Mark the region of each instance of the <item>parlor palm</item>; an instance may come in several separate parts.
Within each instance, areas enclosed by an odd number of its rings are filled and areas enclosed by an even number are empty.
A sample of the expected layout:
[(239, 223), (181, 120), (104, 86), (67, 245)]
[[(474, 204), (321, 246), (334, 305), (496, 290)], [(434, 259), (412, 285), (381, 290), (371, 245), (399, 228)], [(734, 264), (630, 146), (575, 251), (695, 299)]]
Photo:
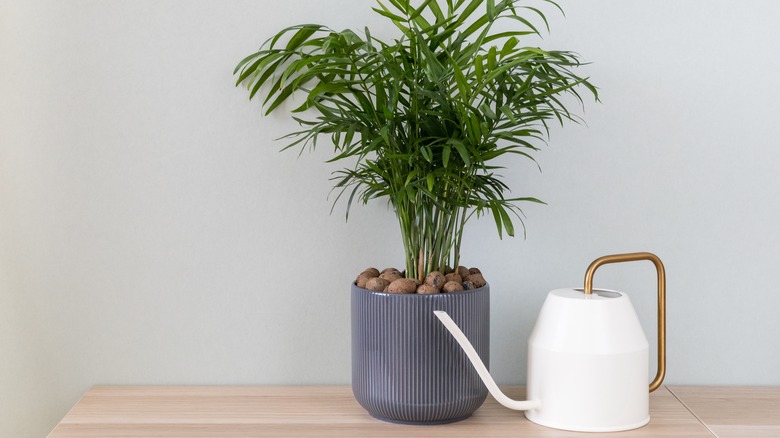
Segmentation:
[[(458, 265), (464, 226), (474, 215), (491, 214), (500, 236), (515, 234), (514, 219), (522, 221), (519, 202), (542, 202), (532, 197), (509, 197), (509, 188), (497, 173), (499, 158), (512, 155), (533, 160), (533, 153), (546, 141), (548, 124), (579, 120), (567, 107), (571, 102), (580, 103), (582, 90), (598, 98), (595, 87), (572, 71), (582, 63), (572, 52), (544, 50), (522, 43), (548, 25), (544, 12), (519, 0), (423, 0), (378, 0), (374, 11), (390, 20), (400, 33), (392, 39), (379, 39), (367, 29), (359, 33), (351, 30), (337, 31), (313, 23), (285, 28), (236, 66), (237, 83), (246, 85), (251, 97), (261, 96), (267, 114), (297, 94), (303, 104), (292, 110), (301, 129), (286, 136), (289, 148), (314, 148), (324, 135), (334, 147), (333, 161), (346, 161), (348, 166), (334, 173), (334, 187), (347, 204), (347, 215), (352, 204), (378, 198), (388, 199), (398, 218), (405, 251), (407, 277), (420, 278), (428, 272)], [(495, 24), (502, 21), (511, 22), (510, 30), (497, 32)]]

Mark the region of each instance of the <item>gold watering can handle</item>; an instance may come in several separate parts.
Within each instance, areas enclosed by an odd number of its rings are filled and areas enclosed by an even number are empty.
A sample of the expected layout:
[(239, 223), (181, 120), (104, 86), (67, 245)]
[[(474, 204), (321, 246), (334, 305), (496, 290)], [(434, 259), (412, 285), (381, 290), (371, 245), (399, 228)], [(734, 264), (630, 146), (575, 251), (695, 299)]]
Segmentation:
[(658, 296), (658, 306), (657, 310), (658, 324), (657, 330), (658, 352), (658, 358), (657, 373), (655, 379), (649, 384), (649, 391), (652, 392), (660, 386), (666, 374), (666, 287), (665, 270), (662, 261), (656, 255), (646, 252), (633, 253), (610, 255), (599, 258), (592, 262), (586, 272), (584, 290), (584, 294), (591, 294), (593, 289), (593, 277), (597, 269), (601, 266), (607, 264), (647, 260), (651, 261), (655, 265), (657, 272)]

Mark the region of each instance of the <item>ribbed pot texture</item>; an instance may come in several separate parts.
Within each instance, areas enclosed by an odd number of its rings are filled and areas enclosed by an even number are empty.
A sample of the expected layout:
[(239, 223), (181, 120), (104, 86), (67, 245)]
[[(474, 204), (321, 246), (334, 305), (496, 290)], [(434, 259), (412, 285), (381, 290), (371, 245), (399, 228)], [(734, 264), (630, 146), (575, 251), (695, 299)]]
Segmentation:
[(453, 422), (467, 418), (485, 401), (487, 390), (463, 351), (434, 315), (433, 310), (445, 310), (461, 328), (487, 366), (489, 366), (489, 286), (470, 291), (427, 295), (417, 294), (393, 294), (368, 291), (353, 284), (351, 301), (352, 323), (352, 389), (357, 400), (372, 416), (385, 421), (414, 424), (437, 424)]

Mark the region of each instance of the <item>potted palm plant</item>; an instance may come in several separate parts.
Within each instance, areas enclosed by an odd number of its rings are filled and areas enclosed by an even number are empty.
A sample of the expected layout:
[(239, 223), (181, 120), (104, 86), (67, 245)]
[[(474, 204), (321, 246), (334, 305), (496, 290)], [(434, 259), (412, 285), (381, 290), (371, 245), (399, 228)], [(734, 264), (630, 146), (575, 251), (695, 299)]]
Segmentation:
[[(582, 103), (582, 90), (598, 98), (595, 87), (572, 71), (581, 64), (576, 54), (524, 45), (522, 41), (548, 25), (542, 10), (514, 0), (382, 0), (372, 10), (391, 21), (399, 33), (391, 38), (379, 38), (368, 31), (336, 31), (317, 24), (296, 25), (280, 31), (236, 66), (237, 84), (245, 84), (251, 97), (262, 96), (267, 115), (295, 96), (300, 98), (292, 112), (301, 129), (286, 136), (289, 141), (285, 148), (314, 148), (321, 137), (327, 137), (335, 150), (332, 160), (348, 164), (333, 175), (334, 189), (346, 199), (347, 213), (354, 202), (366, 203), (377, 198), (388, 200), (399, 222), (405, 257), (404, 271), (366, 269), (352, 285), (352, 352), (353, 391), (358, 401), (376, 418), (403, 423), (444, 423), (466, 418), (484, 402), (487, 391), (459, 348), (435, 319), (432, 310), (445, 310), (455, 319), (483, 358), (489, 357), (489, 287), (478, 269), (467, 270), (461, 266), (460, 251), (464, 227), (470, 219), (484, 215), (493, 216), (499, 236), (515, 234), (515, 220), (523, 221), (518, 202), (541, 202), (534, 198), (508, 197), (509, 188), (496, 172), (512, 155), (533, 160), (532, 154), (547, 138), (549, 122), (578, 121), (565, 102)], [(501, 21), (509, 24), (498, 31), (495, 25)]]

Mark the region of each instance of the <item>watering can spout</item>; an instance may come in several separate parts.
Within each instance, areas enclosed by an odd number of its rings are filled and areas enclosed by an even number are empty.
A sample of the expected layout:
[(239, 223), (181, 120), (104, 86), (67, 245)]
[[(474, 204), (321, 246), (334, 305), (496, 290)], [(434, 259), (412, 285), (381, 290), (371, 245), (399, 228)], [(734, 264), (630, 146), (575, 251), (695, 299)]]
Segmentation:
[(508, 408), (516, 410), (530, 410), (540, 408), (541, 404), (539, 400), (520, 401), (514, 400), (508, 397), (500, 390), (473, 346), (457, 325), (445, 311), (434, 311), (435, 315), (453, 336), (464, 351), (474, 367), (490, 393), (499, 403)]

